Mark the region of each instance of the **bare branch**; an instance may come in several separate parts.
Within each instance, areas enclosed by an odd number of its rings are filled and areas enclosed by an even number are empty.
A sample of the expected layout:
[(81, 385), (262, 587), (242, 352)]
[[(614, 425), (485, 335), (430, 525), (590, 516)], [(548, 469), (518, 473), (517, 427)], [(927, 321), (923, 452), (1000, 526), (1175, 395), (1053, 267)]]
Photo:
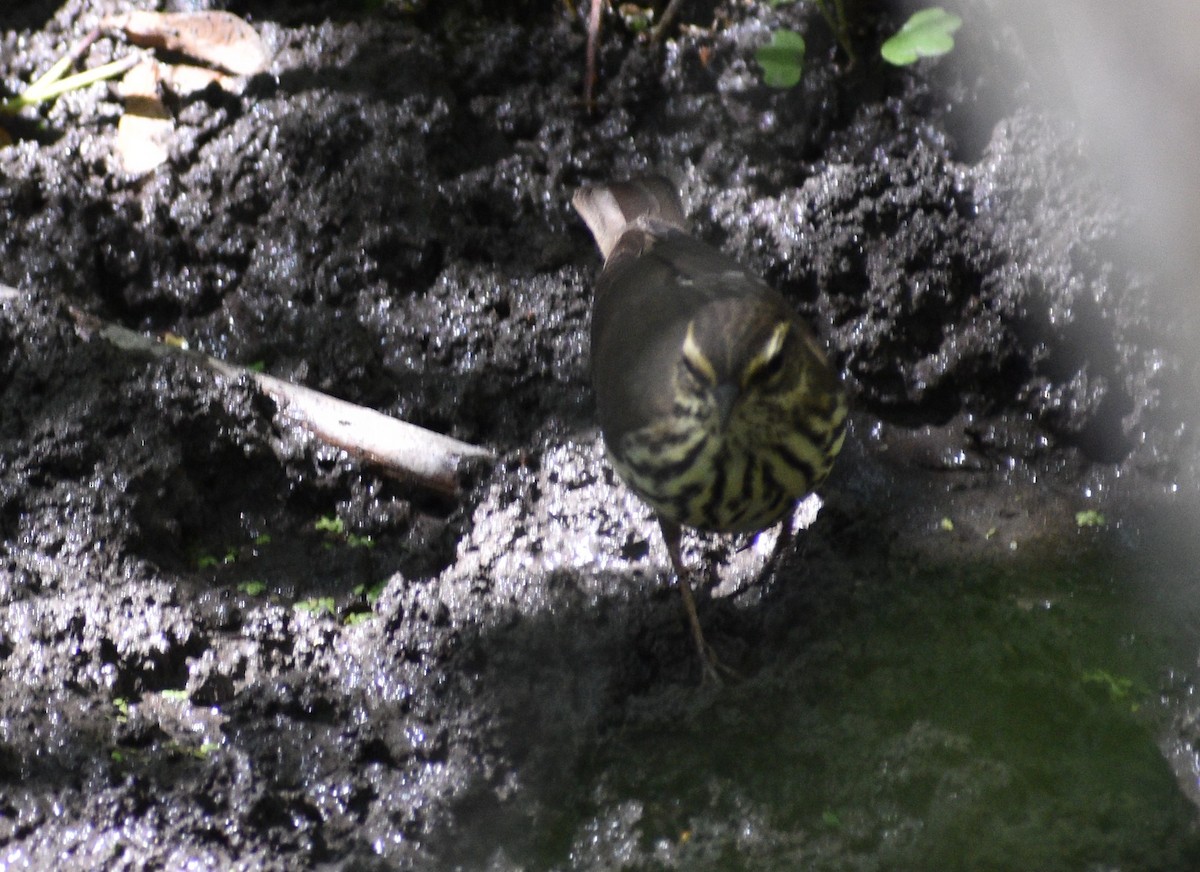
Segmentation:
[(223, 361), (207, 355), (168, 344), (120, 326), (108, 323), (73, 308), (71, 313), (81, 333), (94, 334), (125, 350), (148, 353), (155, 356), (184, 356), (227, 378), (252, 380), (260, 390), (276, 402), (278, 423), (301, 427), (322, 441), (338, 448), (394, 477), (449, 495), (455, 495), (459, 491), (460, 473), (471, 460), (493, 460), (495, 454), (488, 449), (457, 440), (315, 390)]

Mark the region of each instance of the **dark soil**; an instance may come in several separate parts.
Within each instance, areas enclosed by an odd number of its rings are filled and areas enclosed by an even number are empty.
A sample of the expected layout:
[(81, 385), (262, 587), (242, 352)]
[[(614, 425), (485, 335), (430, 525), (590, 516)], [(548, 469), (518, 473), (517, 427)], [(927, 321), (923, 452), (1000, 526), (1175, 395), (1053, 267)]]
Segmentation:
[[(812, 5), (691, 4), (675, 37), (655, 46), (606, 13), (595, 107), (580, 102), (587, 4), (234, 3), (274, 52), (272, 67), (232, 94), (215, 87), (171, 103), (176, 126), (168, 163), (142, 178), (123, 174), (113, 146), (122, 101), (103, 83), (4, 120), (15, 143), (0, 149), (0, 280), (19, 292), (0, 297), (0, 866), (39, 869), (1162, 869), (1199, 869), (1190, 673), (1195, 661), (1196, 313), (1138, 246), (1138, 205), (1098, 170), (1086, 129), (1047, 96), (1066, 90), (1041, 42), (971, 2), (952, 54), (898, 70), (872, 58), (906, 13), (886, 2), (855, 5), (860, 61), (850, 66)], [(855, 409), (850, 437), (815, 520), (776, 566), (763, 566), (768, 544), (690, 537), (686, 558), (715, 568), (717, 593), (700, 604), (709, 639), (744, 678), (721, 689), (703, 685), (653, 519), (608, 468), (593, 417), (586, 336), (597, 253), (568, 201), (579, 184), (662, 170), (679, 181), (697, 233), (756, 268), (796, 304), (841, 367)], [(219, 378), (187, 357), (130, 354), (75, 326), (73, 309), (160, 336), (496, 450), (496, 464), (470, 472), (457, 499), (426, 492), (282, 425), (250, 381)], [(0, 86), (13, 95), (119, 3), (73, 0), (0, 13)], [(806, 74), (793, 91), (765, 88), (753, 52), (779, 26), (807, 34)], [(129, 49), (105, 36), (80, 61), (94, 67)], [(1075, 517), (1085, 508), (1105, 515), (1098, 529)]]

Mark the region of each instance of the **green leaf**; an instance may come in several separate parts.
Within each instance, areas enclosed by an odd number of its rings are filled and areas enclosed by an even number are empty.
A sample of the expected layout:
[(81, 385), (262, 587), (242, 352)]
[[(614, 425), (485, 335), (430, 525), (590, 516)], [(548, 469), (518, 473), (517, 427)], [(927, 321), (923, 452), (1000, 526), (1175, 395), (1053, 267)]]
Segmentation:
[(763, 80), (768, 86), (782, 89), (791, 88), (801, 80), (805, 43), (801, 35), (793, 31), (781, 30), (773, 32), (771, 42), (758, 48), (755, 58), (763, 70)]
[(296, 611), (305, 612), (315, 616), (323, 614), (334, 614), (336, 610), (336, 605), (333, 597), (314, 597), (296, 602), (293, 607)]
[(317, 531), (329, 533), (336, 535), (342, 535), (345, 529), (342, 520), (333, 514), (332, 516), (322, 516), (315, 522), (314, 526)]
[(648, 30), (653, 22), (653, 8), (649, 7), (644, 8), (634, 3), (623, 3), (618, 6), (617, 11), (627, 27), (634, 33), (641, 33)]
[(1084, 683), (1097, 685), (1107, 691), (1111, 699), (1115, 702), (1122, 701), (1129, 697), (1134, 690), (1134, 681), (1129, 678), (1115, 675), (1104, 669), (1094, 669), (1083, 672), (1082, 679)]
[(1105, 517), (1100, 511), (1089, 509), (1076, 512), (1075, 519), (1078, 527), (1101, 527), (1105, 525), (1106, 521)]
[(355, 586), (352, 591), (355, 595), (363, 598), (369, 605), (373, 607), (380, 597), (386, 586), (386, 580), (382, 580), (371, 584), (360, 584)]
[(961, 18), (938, 7), (918, 11), (909, 18), (896, 34), (882, 44), (881, 53), (885, 61), (897, 66), (912, 64), (919, 59), (944, 55), (953, 49), (954, 43), (952, 34), (958, 30), (963, 22)]
[(237, 589), (241, 592), (245, 593), (250, 596), (257, 596), (263, 593), (267, 587), (266, 583), (260, 580), (248, 580), (238, 584)]

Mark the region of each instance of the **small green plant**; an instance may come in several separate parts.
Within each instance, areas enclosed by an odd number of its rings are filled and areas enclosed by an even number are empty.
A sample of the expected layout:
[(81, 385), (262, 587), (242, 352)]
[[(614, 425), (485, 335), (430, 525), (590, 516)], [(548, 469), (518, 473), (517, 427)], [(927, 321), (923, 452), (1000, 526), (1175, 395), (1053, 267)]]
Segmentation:
[(299, 601), (294, 604), (294, 610), (308, 613), (314, 616), (318, 616), (322, 614), (334, 614), (336, 610), (336, 605), (333, 597), (314, 597)]
[(1145, 687), (1135, 683), (1133, 679), (1113, 674), (1107, 670), (1099, 668), (1084, 671), (1081, 677), (1083, 684), (1094, 686), (1105, 692), (1113, 703), (1123, 705), (1128, 704), (1130, 712), (1138, 712), (1141, 706), (1140, 699), (1146, 695)]
[[(343, 521), (336, 516), (321, 516), (314, 524), (314, 530), (325, 533), (331, 538), (342, 539), (350, 548), (373, 548), (376, 544), (369, 535), (360, 535), (348, 532)], [(325, 548), (331, 547), (332, 543), (326, 541)]]
[[(849, 35), (849, 22), (845, 11), (844, 0), (815, 0), (815, 4), (834, 35), (836, 40), (852, 63), (857, 59)], [(770, 6), (775, 7), (791, 4), (795, 0), (770, 0)]]
[[(937, 6), (915, 12), (896, 33), (882, 44), (880, 52), (885, 61), (896, 66), (910, 65), (920, 58), (936, 57), (948, 53), (954, 46), (953, 35), (963, 23), (961, 18)], [(764, 83), (771, 87), (786, 89), (792, 87), (801, 80), (805, 44), (802, 36), (792, 31), (780, 30), (772, 33), (771, 41), (757, 50), (756, 58), (763, 71)], [(815, 0), (815, 4), (852, 65), (857, 58), (850, 36), (850, 28), (843, 0)], [(785, 5), (795, 0), (771, 0), (771, 6)]]
[(128, 71), (138, 60), (137, 55), (131, 55), (96, 68), (64, 77), (80, 53), (77, 47), (61, 58), (44, 74), (26, 88), (18, 95), (0, 103), (0, 114), (13, 114), (28, 106), (52, 99), (70, 91), (81, 89), (97, 82), (116, 77)]
[(837, 42), (842, 48), (851, 63), (856, 62), (856, 55), (849, 34), (849, 25), (843, 0), (816, 0), (816, 4), (821, 14), (833, 33)]
[(197, 560), (197, 565), (198, 569), (214, 568), (223, 565), (229, 565), (237, 562), (239, 554), (238, 549), (234, 546), (228, 546), (223, 557), (218, 558), (214, 555), (210, 554), (201, 555)]
[(629, 30), (634, 33), (649, 31), (653, 22), (653, 9), (648, 7), (644, 8), (634, 3), (622, 3), (617, 8), (617, 12)]
[(217, 743), (204, 743), (197, 747), (191, 746), (177, 741), (173, 741), (165, 745), (162, 749), (166, 754), (176, 758), (189, 757), (204, 761), (221, 747)]
[(1081, 528), (1088, 527), (1101, 527), (1105, 525), (1106, 521), (1105, 517), (1100, 511), (1089, 509), (1076, 512), (1075, 519), (1077, 526)]
[(772, 33), (771, 42), (758, 48), (756, 58), (763, 71), (764, 82), (771, 87), (783, 89), (790, 88), (799, 82), (802, 76), (805, 42), (801, 34), (788, 30), (780, 30)]
[(218, 556), (212, 553), (204, 553), (196, 557), (196, 565), (198, 569), (210, 569), (234, 564), (244, 560), (259, 556), (258, 548), (264, 547), (270, 544), (272, 540), (270, 534), (263, 533), (255, 536), (248, 544), (226, 546), (223, 556)]
[(356, 585), (353, 589), (354, 595), (362, 597), (371, 608), (376, 604), (386, 585), (386, 581), (380, 581), (370, 585), (364, 584)]
[(250, 596), (259, 596), (265, 591), (267, 587), (266, 583), (260, 580), (249, 580), (238, 583), (237, 590)]
[(954, 46), (953, 34), (962, 26), (962, 18), (937, 7), (920, 10), (913, 14), (897, 33), (883, 43), (880, 50), (885, 61), (897, 66), (909, 65), (922, 58), (938, 57), (951, 51)]
[(370, 609), (365, 611), (352, 611), (344, 616), (343, 623), (347, 626), (355, 626), (370, 621), (375, 617), (374, 608), (386, 585), (386, 581), (380, 581), (372, 584), (358, 584), (353, 589), (353, 593), (362, 599)]
[(344, 522), (335, 515), (319, 517), (314, 524), (314, 529), (319, 532), (323, 532), (338, 536), (343, 535), (345, 531)]

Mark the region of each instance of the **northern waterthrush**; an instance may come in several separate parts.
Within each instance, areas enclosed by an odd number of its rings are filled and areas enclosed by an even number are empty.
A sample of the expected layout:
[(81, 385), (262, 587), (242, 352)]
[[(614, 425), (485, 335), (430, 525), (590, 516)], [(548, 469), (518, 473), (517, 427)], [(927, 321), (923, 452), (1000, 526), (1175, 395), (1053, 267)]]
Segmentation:
[(788, 517), (798, 501), (824, 480), (842, 444), (847, 405), (838, 380), (811, 333), (782, 296), (735, 261), (689, 234), (677, 190), (665, 179), (656, 176), (578, 190), (572, 200), (605, 258), (596, 283), (591, 326), (591, 363), (600, 425), (612, 464), (627, 484), (656, 511), (705, 672), (711, 676), (717, 663), (703, 636), (680, 550), (682, 526), (727, 533), (760, 531)]

